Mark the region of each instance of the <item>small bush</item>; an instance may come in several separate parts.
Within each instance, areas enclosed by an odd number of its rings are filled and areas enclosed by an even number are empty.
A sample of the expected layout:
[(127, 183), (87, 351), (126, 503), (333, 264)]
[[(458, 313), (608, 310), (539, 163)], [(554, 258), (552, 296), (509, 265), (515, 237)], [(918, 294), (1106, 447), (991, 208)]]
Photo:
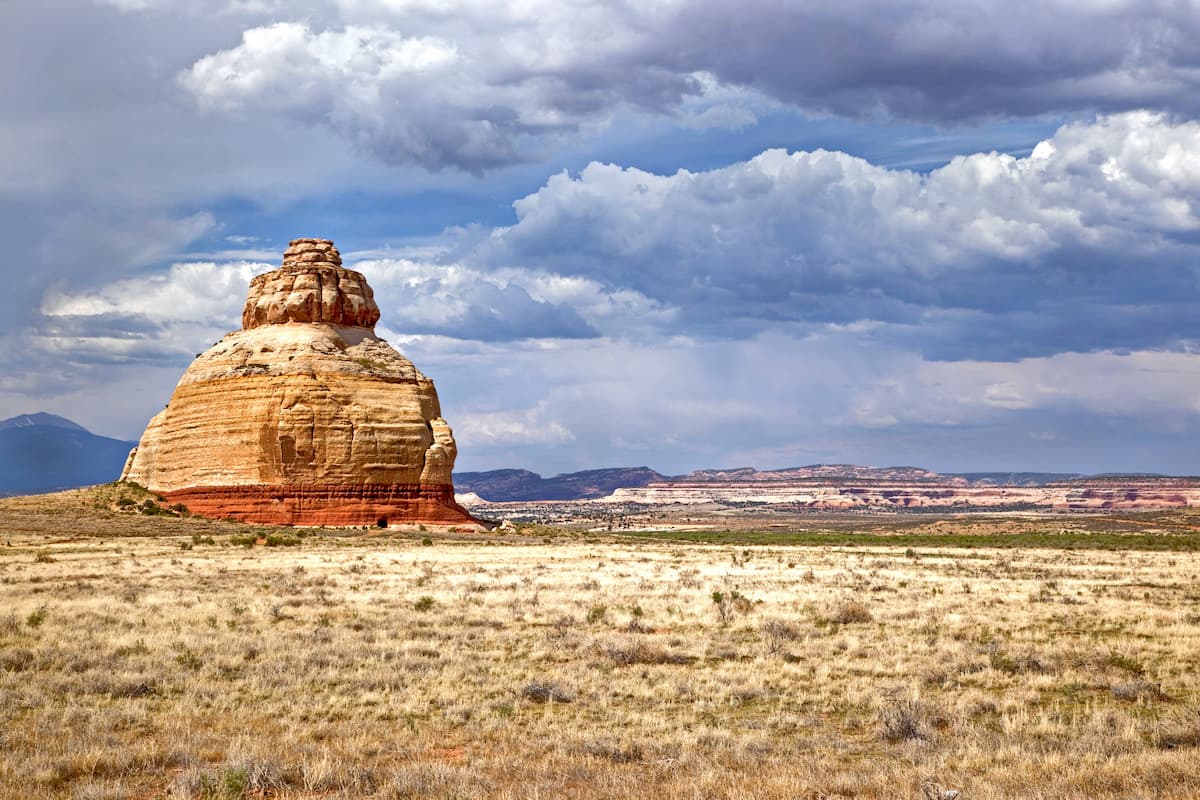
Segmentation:
[(1134, 658), (1125, 655), (1117, 651), (1111, 651), (1104, 662), (1108, 666), (1128, 672), (1135, 675), (1142, 675), (1145, 671), (1145, 667), (1141, 662)]
[(722, 624), (727, 624), (737, 613), (746, 614), (754, 607), (750, 600), (734, 589), (728, 592), (716, 591), (712, 592), (711, 599), (715, 606)]
[(588, 755), (605, 759), (615, 764), (625, 764), (641, 762), (644, 757), (644, 749), (637, 743), (631, 742), (623, 747), (618, 743), (605, 740), (593, 740), (583, 745), (581, 750)]
[(152, 680), (137, 680), (121, 682), (113, 685), (108, 693), (113, 698), (138, 699), (158, 694), (157, 684)]
[(34, 664), (35, 656), (33, 652), (27, 649), (20, 648), (0, 650), (0, 672), (22, 672), (28, 669)]
[(34, 559), (34, 563), (55, 563), (55, 559), (47, 553), (39, 552)]
[(26, 619), (27, 626), (33, 629), (39, 628), (45, 620), (47, 615), (47, 609), (43, 606), (30, 613)]
[(881, 738), (891, 742), (918, 740), (929, 738), (929, 728), (926, 709), (919, 701), (908, 699), (894, 701), (885, 706), (881, 713)]
[(589, 610), (586, 619), (589, 624), (595, 624), (604, 621), (608, 609), (606, 605), (594, 605)]
[(202, 659), (187, 647), (180, 647), (175, 659), (176, 663), (182, 667), (194, 671), (198, 671), (203, 665)]
[(522, 696), (535, 703), (573, 703), (573, 698), (569, 693), (556, 683), (540, 681), (535, 681), (526, 685), (521, 691)]
[(873, 615), (865, 604), (857, 600), (845, 600), (831, 607), (825, 617), (826, 621), (840, 625), (860, 623), (868, 623), (873, 621)]
[(265, 539), (265, 545), (268, 547), (293, 546), (299, 545), (302, 542), (298, 536), (281, 533), (274, 533), (268, 535)]
[(1193, 748), (1200, 747), (1200, 707), (1193, 707), (1165, 723), (1155, 737), (1155, 744), (1159, 749)]
[(619, 666), (626, 666), (639, 664), (660, 665), (687, 665), (697, 661), (694, 657), (672, 652), (656, 644), (650, 644), (638, 639), (638, 641), (610, 644), (604, 650), (606, 656)]
[(1161, 688), (1161, 684), (1153, 683), (1143, 680), (1134, 680), (1111, 685), (1110, 690), (1114, 698), (1126, 701), (1163, 701), (1171, 699)]
[(244, 763), (228, 764), (215, 769), (190, 772), (176, 779), (176, 794), (201, 800), (237, 800), (250, 796), (259, 797), (274, 796), (277, 790), (285, 787), (287, 783), (274, 765), (249, 761)]
[(1023, 673), (1042, 674), (1052, 671), (1050, 667), (1041, 661), (1034, 653), (1030, 652), (1014, 657), (1000, 649), (999, 645), (993, 642), (983, 649), (988, 656), (989, 665), (992, 669), (1014, 675)]
[(155, 502), (155, 500), (149, 498), (144, 500), (138, 510), (142, 514), (153, 516), (158, 515), (174, 515), (171, 511)]
[(424, 612), (432, 610), (436, 606), (436, 601), (432, 596), (424, 595), (416, 600), (413, 605), (414, 609), (419, 612)]
[(235, 535), (237, 534), (229, 536), (229, 544), (235, 546), (241, 546), (247, 549), (253, 548), (257, 540), (254, 535)]
[(151, 652), (142, 639), (138, 639), (133, 645), (126, 645), (118, 646), (112, 653), (115, 658), (124, 658), (136, 655), (145, 655)]
[(430, 537), (423, 537), (420, 543), (424, 546), (430, 546), (434, 543)]
[(787, 642), (795, 641), (801, 637), (801, 630), (793, 624), (779, 619), (771, 619), (764, 622), (760, 628), (769, 653), (779, 653), (785, 646)]

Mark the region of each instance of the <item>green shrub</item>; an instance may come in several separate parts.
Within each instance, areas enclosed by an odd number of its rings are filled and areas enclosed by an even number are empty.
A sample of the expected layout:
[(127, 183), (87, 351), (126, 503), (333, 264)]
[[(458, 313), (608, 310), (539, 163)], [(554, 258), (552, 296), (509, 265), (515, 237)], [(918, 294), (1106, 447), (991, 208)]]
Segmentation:
[(414, 610), (421, 612), (425, 612), (433, 609), (436, 604), (435, 599), (431, 596), (426, 595), (421, 597), (414, 602)]
[(737, 613), (747, 614), (753, 607), (752, 602), (736, 590), (731, 590), (730, 592), (714, 591), (710, 597), (715, 606), (722, 624), (728, 623)]
[(1136, 675), (1142, 675), (1145, 671), (1145, 666), (1138, 660), (1114, 650), (1108, 656), (1105, 661), (1107, 665), (1130, 673)]
[(279, 533), (268, 534), (265, 540), (266, 547), (289, 546), (295, 546), (300, 544), (300, 538), (294, 535)]
[(199, 778), (198, 784), (196, 788), (198, 796), (204, 800), (233, 800), (246, 797), (250, 787), (250, 777), (247, 769), (243, 767), (226, 766), (215, 774), (202, 774)]

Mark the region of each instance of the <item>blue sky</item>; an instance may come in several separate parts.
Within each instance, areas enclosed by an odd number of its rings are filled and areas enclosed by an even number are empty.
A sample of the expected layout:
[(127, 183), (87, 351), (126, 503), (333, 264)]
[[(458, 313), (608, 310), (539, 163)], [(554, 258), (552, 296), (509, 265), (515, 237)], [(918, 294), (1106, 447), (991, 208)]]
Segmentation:
[(52, 410), (107, 435), (136, 439), (192, 357), (237, 325), (248, 277), (275, 266), (291, 237), (328, 236), (373, 284), (384, 315), (378, 331), (435, 380), (459, 445), (459, 470), (524, 466), (544, 473), (642, 463), (667, 472), (746, 465), (768, 468), (810, 463), (914, 464), (945, 471), (1007, 470), (1199, 472), (1200, 390), (1200, 5), (1193, 2), (858, 0), (851, 2), (484, 3), (478, 0), (54, 0), (0, 6), (7, 43), (0, 54), (0, 231), (6, 243), (0, 321), (0, 415)]

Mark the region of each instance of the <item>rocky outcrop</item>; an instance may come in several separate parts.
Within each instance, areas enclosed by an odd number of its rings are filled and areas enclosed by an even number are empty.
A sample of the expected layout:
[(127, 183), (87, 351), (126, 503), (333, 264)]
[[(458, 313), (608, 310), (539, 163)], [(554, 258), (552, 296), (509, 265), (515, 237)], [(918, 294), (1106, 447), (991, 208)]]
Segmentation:
[(442, 418), (434, 383), (372, 330), (380, 314), (363, 275), (341, 267), (341, 257), (329, 240), (299, 239), (292, 242), (279, 269), (253, 278), (243, 313), (243, 326), (197, 357), (184, 374), (165, 409), (150, 422), (123, 475), (198, 513), (263, 523), (307, 525), (389, 525), (401, 523), (476, 524), (454, 501), (451, 474), (457, 450), (450, 427)]
[(258, 276), (252, 279), (242, 317), (243, 329), (248, 330), (265, 325), (290, 323), (324, 323), (339, 326), (373, 328), (380, 318), (380, 312), (374, 300), (373, 293), (362, 274), (341, 267), (341, 255), (329, 240), (298, 239), (293, 241), (284, 256), (281, 268)]

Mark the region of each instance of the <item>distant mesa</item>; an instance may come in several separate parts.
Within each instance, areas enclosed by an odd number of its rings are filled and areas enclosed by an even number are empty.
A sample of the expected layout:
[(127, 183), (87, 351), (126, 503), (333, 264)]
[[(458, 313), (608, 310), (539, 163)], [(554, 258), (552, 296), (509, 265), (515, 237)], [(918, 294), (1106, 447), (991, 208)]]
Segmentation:
[(198, 514), (269, 524), (317, 525), (480, 524), (455, 502), (451, 476), (457, 450), (450, 426), (443, 418), (433, 382), (373, 331), (381, 315), (364, 275), (342, 267), (340, 254), (330, 240), (306, 238), (291, 241), (280, 268), (252, 279), (242, 317), (243, 326), (197, 357), (183, 375), (165, 409), (151, 419), (137, 447), (130, 452), (121, 478), (139, 483)]
[[(940, 473), (908, 466), (882, 468), (844, 464), (818, 464), (801, 467), (760, 471), (749, 467), (697, 470), (683, 476), (664, 476), (646, 468), (608, 469), (558, 475), (548, 479), (524, 470), (501, 470), (455, 475), (460, 502), (481, 510), (497, 503), (573, 502), (619, 506), (697, 506), (713, 504), (730, 508), (758, 507), (784, 513), (805, 511), (856, 512), (903, 511), (961, 512), (972, 511), (1095, 511), (1140, 510), (1200, 506), (1200, 479), (1147, 474), (1093, 475), (1024, 472)], [(500, 513), (493, 506), (488, 513)]]

